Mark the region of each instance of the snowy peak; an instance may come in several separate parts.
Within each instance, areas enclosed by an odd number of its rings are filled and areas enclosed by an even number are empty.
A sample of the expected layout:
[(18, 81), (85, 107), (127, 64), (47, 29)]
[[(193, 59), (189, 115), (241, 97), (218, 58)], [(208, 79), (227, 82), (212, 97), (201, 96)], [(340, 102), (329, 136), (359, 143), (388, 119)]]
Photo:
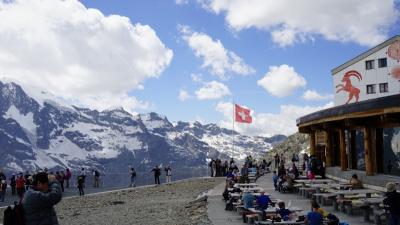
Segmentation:
[(148, 114), (141, 114), (140, 117), (141, 120), (145, 126), (149, 131), (160, 131), (163, 129), (169, 129), (173, 128), (172, 122), (171, 124), (166, 117), (153, 112), (152, 112)]
[(242, 159), (248, 155), (261, 156), (272, 147), (273, 141), (265, 138), (245, 136), (227, 129), (221, 128), (215, 124), (190, 123), (178, 121), (174, 126), (166, 117), (153, 112), (146, 114), (133, 115), (122, 108), (117, 108), (101, 111), (69, 105), (61, 99), (45, 91), (41, 91), (31, 88), (26, 91), (17, 84), (0, 82), (0, 146), (0, 167), (9, 170), (33, 170), (37, 168), (94, 167), (104, 170), (113, 171), (125, 171), (128, 165), (132, 165), (139, 169), (144, 170), (157, 164), (173, 164), (177, 167), (193, 167), (206, 166), (209, 159), (218, 157), (224, 159), (231, 157)]

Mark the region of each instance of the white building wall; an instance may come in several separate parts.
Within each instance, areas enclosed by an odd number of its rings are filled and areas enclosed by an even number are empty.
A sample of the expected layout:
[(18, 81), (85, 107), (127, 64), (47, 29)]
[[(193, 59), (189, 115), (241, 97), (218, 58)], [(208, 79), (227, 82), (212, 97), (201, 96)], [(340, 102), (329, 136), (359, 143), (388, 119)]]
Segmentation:
[[(362, 76), (362, 80), (360, 81), (355, 77), (353, 76), (350, 78), (352, 85), (360, 90), (359, 99), (358, 101), (362, 101), (370, 99), (382, 97), (396, 94), (400, 94), (400, 81), (391, 76), (392, 68), (400, 66), (400, 64), (398, 61), (391, 58), (387, 55), (387, 50), (389, 46), (387, 46), (382, 49), (335, 74), (333, 75), (335, 95), (334, 100), (336, 106), (346, 104), (349, 97), (349, 92), (343, 91), (336, 93), (337, 88), (335, 87), (340, 84), (344, 84), (342, 81), (343, 76), (349, 71), (354, 70), (358, 72)], [(387, 57), (387, 67), (378, 68), (378, 59)], [(388, 83), (388, 92), (384, 93), (380, 93), (379, 86), (380, 83)], [(367, 85), (371, 84), (375, 84), (375, 94), (367, 94)], [(366, 61), (374, 59), (374, 69), (366, 70)], [(349, 103), (353, 103), (356, 102), (355, 96)]]

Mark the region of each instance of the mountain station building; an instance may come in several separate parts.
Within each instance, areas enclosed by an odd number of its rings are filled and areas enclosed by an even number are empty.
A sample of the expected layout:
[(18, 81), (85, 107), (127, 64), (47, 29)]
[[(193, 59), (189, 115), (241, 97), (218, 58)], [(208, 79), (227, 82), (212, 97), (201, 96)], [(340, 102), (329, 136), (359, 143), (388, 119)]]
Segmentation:
[(380, 186), (384, 185), (382, 180), (377, 179), (377, 174), (385, 174), (385, 182), (392, 179), (398, 181), (400, 174), (400, 42), (400, 36), (396, 36), (361, 54), (332, 70), (333, 83), (335, 92), (334, 99), (335, 106), (330, 108), (303, 116), (296, 121), (300, 133), (309, 133), (310, 145), (310, 154), (316, 156), (324, 161), (327, 168), (327, 174), (333, 177), (348, 178), (355, 172), (362, 177), (364, 183)]

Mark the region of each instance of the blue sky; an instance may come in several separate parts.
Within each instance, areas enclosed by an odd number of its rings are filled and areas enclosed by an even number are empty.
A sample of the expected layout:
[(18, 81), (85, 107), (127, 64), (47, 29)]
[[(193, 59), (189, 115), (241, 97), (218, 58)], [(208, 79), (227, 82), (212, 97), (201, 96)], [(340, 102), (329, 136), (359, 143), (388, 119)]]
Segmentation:
[[(75, 61), (67, 67), (61, 64), (53, 70), (44, 67), (35, 74), (26, 74), (0, 56), (0, 65), (6, 67), (2, 73), (24, 83), (24, 77), (43, 76), (43, 82), (37, 85), (78, 104), (101, 108), (112, 107), (119, 102), (129, 111), (143, 113), (154, 111), (168, 117), (170, 121), (200, 121), (206, 123), (215, 123), (230, 128), (230, 105), (233, 97), (236, 103), (244, 105), (253, 111), (255, 122), (250, 125), (237, 125), (237, 130), (252, 135), (290, 134), (296, 130), (294, 118), (332, 105), (333, 86), (330, 70), (382, 41), (398, 33), (398, 4), (392, 0), (344, 1), (332, 1), (306, 0), (298, 1), (300, 5), (293, 5), (291, 1), (257, 0), (195, 0), (191, 1), (159, 0), (132, 1), (120, 0), (84, 0), (80, 3), (75, 1), (63, 4), (49, 4), (45, 7), (44, 2), (20, 0), (13, 3), (2, 2), (0, 6), (7, 7), (9, 14), (2, 15), (10, 25), (17, 24), (14, 29), (0, 28), (0, 36), (20, 28), (20, 35), (25, 26), (37, 25), (44, 21), (57, 21), (57, 29), (44, 23), (36, 29), (52, 34), (45, 37), (38, 37), (30, 33), (24, 36), (40, 42), (50, 43), (47, 51), (40, 52), (42, 57), (54, 58), (54, 54), (65, 62)], [(156, 67), (142, 69), (140, 65), (129, 71), (130, 66), (116, 61), (128, 59), (135, 60), (142, 58), (134, 53), (137, 46), (141, 47), (139, 52), (149, 55), (148, 61), (140, 61), (141, 65), (151, 64), (155, 60), (160, 60)], [(145, 37), (153, 31), (148, 42), (136, 44), (132, 36), (123, 36), (137, 28), (137, 23), (149, 26), (137, 36)], [(34, 21), (26, 23), (10, 19), (17, 14), (30, 18), (27, 9), (44, 11), (42, 19), (26, 19)], [(228, 56), (228, 62), (218, 62), (222, 57), (216, 57), (210, 44), (219, 44)], [(23, 58), (0, 44), (0, 50), (26, 64), (31, 58)], [(130, 28), (121, 28), (124, 21), (119, 16), (111, 23), (105, 21), (111, 14), (129, 18)], [(111, 29), (95, 30), (92, 25), (104, 23), (111, 28), (118, 27), (118, 33)], [(87, 16), (89, 9), (98, 9), (102, 15)], [(76, 16), (62, 15), (63, 7), (70, 7), (64, 12), (78, 12)], [(21, 45), (18, 41), (30, 46), (33, 41), (15, 40), (10, 44)], [(189, 97), (185, 100), (177, 98), (183, 89)], [(102, 39), (104, 33), (105, 41), (93, 47), (94, 40)], [(303, 96), (307, 90), (315, 92), (308, 99)], [(105, 71), (97, 81), (95, 74), (100, 71)], [(239, 57), (239, 61), (229, 56), (230, 52)], [(264, 77), (268, 88), (264, 88), (261, 81)], [(219, 67), (225, 63), (220, 72), (211, 66)], [(208, 91), (198, 94), (199, 90), (206, 87)], [(92, 32), (96, 32), (96, 39), (92, 39)], [(204, 66), (207, 58), (211, 64)], [(86, 77), (93, 80), (86, 84)], [(69, 43), (67, 47), (57, 43)], [(53, 50), (65, 48), (64, 52)], [(73, 71), (64, 76), (64, 71)], [(78, 54), (80, 59), (74, 61)], [(74, 22), (77, 17), (80, 23)]]

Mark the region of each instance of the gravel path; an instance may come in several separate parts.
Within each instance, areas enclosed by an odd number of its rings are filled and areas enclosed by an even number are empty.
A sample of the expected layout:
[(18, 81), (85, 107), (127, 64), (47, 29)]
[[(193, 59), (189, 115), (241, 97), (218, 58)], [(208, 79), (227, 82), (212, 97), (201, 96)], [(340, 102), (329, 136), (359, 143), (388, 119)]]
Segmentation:
[[(222, 179), (202, 178), (194, 178), (192, 179), (175, 182), (171, 184), (165, 184), (154, 187), (141, 187), (107, 193), (81, 197), (75, 197), (64, 199), (56, 206), (57, 214), (61, 225), (73, 224), (86, 225), (107, 225), (111, 224), (118, 225), (134, 224), (145, 225), (160, 224), (177, 225), (190, 224), (207, 225), (212, 224), (208, 218), (207, 213), (207, 203), (205, 199), (196, 200), (197, 196), (211, 189), (220, 183)], [(3, 209), (0, 209), (0, 221), (2, 221)]]

